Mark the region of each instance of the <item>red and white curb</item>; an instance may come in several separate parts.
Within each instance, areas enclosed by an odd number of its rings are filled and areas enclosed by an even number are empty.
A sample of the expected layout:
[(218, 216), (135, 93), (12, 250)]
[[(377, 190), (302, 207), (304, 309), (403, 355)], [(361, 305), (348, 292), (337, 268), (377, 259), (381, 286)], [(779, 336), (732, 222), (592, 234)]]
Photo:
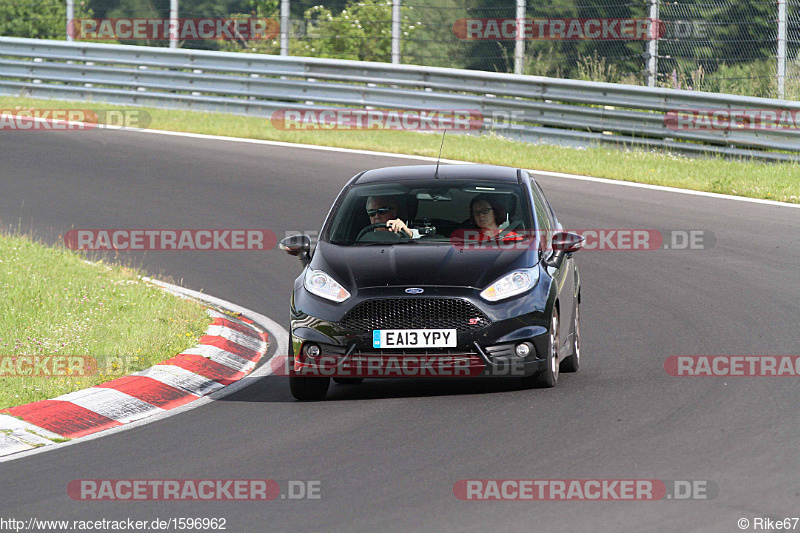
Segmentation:
[[(251, 372), (268, 348), (268, 335), (247, 318), (236, 318), (208, 309), (213, 321), (197, 345), (184, 351), (172, 358), (142, 371), (95, 386), (50, 399), (0, 410), (0, 457), (54, 444), (54, 440), (76, 439), (166, 412), (193, 402), (241, 379)], [(176, 291), (174, 286), (164, 286), (168, 290), (186, 298), (188, 291)]]

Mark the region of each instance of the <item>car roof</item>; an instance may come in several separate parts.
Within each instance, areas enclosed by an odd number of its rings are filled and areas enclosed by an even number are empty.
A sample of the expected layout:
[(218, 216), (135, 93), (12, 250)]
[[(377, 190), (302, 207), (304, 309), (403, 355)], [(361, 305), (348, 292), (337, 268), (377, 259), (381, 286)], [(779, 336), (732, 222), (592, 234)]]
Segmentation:
[[(475, 165), (461, 164), (459, 165), (439, 165), (438, 177), (441, 180), (479, 180), (483, 181), (518, 182), (518, 170), (510, 167), (487, 165)], [(355, 182), (359, 184), (434, 179), (436, 165), (414, 165), (412, 166), (403, 166), (389, 167), (369, 170), (361, 174)]]

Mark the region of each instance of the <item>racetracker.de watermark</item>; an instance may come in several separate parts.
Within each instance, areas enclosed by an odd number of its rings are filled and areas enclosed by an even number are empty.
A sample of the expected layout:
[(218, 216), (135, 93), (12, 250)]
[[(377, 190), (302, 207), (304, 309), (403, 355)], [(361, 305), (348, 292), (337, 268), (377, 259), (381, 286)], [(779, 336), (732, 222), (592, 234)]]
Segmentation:
[(0, 109), (0, 131), (84, 131), (88, 130), (120, 127), (142, 129), (147, 128), (151, 122), (151, 117), (147, 111), (136, 109), (116, 109), (100, 110), (78, 109), (19, 109)]
[(166, 40), (173, 38), (181, 41), (192, 40), (236, 40), (244, 41), (276, 39), (280, 32), (280, 25), (277, 20), (269, 18), (193, 18), (159, 19), (129, 18), (95, 19), (71, 19), (67, 27), (68, 34), (75, 40)]
[(288, 356), (277, 356), (272, 358), (269, 363), (273, 376), (357, 378), (391, 378), (452, 377), (456, 378), (489, 376), (500, 377), (525, 376), (524, 361), (512, 361), (498, 362), (496, 366), (486, 366), (479, 357), (471, 354), (457, 355), (396, 355), (361, 354), (353, 356), (323, 355), (315, 357), (304, 355), (294, 357)]
[(718, 496), (719, 488), (715, 482), (708, 480), (611, 479), (475, 479), (457, 481), (452, 488), (456, 498), (468, 501), (647, 501), (670, 500), (709, 500)]
[(669, 129), (681, 131), (731, 131), (742, 130), (749, 131), (772, 130), (788, 130), (800, 128), (800, 109), (705, 109), (703, 110), (669, 110), (664, 117), (664, 125)]
[(453, 23), (453, 32), (456, 37), (463, 40), (646, 40), (659, 38), (665, 34), (665, 24), (658, 19), (614, 18), (583, 19), (575, 18), (527, 18), (523, 19), (507, 18), (462, 18)]
[(76, 377), (96, 374), (98, 370), (98, 363), (94, 357), (79, 355), (0, 355), (0, 377)]
[(117, 375), (122, 376), (141, 370), (144, 365), (142, 357), (134, 355), (122, 355), (100, 356), (52, 354), (12, 354), (10, 355), (0, 355), (0, 377), (45, 378), (78, 378), (86, 376), (100, 375), (113, 376)]
[(272, 230), (264, 229), (74, 229), (67, 232), (63, 237), (66, 247), (73, 250), (96, 251), (204, 251), (215, 250), (238, 251), (262, 251), (274, 249), (277, 243), (277, 236)]
[(452, 245), (461, 250), (477, 251), (506, 250), (518, 250), (529, 249), (538, 241), (540, 249), (550, 251), (561, 247), (552, 237), (563, 231), (577, 234), (585, 238), (580, 250), (601, 251), (644, 251), (667, 250), (704, 250), (713, 247), (716, 241), (716, 235), (708, 230), (691, 229), (687, 230), (671, 230), (661, 231), (653, 229), (605, 229), (594, 228), (590, 229), (544, 230), (510, 230), (500, 233), (497, 238), (487, 239), (485, 234), (479, 230), (465, 230), (455, 232), (450, 239)]
[(800, 356), (796, 355), (674, 355), (666, 358), (664, 368), (669, 375), (679, 377), (800, 377)]
[(316, 110), (282, 109), (274, 111), (270, 118), (272, 126), (280, 130), (387, 130), (410, 131), (439, 131), (443, 130), (462, 131), (472, 131), (484, 129), (484, 115), (478, 110), (446, 110), (390, 109), (329, 108)]
[(232, 479), (79, 479), (70, 481), (67, 487), (67, 493), (71, 499), (86, 501), (269, 501), (280, 499), (297, 500), (321, 500), (322, 481), (318, 480)]

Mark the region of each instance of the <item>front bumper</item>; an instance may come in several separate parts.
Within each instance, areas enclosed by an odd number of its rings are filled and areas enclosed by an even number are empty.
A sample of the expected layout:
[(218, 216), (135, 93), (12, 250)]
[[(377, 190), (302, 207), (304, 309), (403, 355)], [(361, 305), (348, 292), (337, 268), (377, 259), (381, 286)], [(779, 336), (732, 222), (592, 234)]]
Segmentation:
[[(335, 377), (423, 377), (530, 376), (547, 368), (549, 314), (547, 310), (547, 298), (535, 289), (531, 293), (500, 303), (488, 304), (463, 289), (436, 293), (435, 297), (462, 298), (476, 306), (489, 320), (481, 328), (457, 332), (457, 347), (444, 349), (372, 349), (372, 329), (355, 330), (342, 325), (342, 319), (359, 301), (343, 311), (326, 304), (318, 307), (315, 297), (301, 288), (292, 298), (291, 335), (293, 359), (291, 367), (297, 375), (329, 375)], [(527, 357), (516, 356), (515, 347), (520, 343), (527, 343), (530, 349)], [(305, 354), (304, 348), (312, 343), (319, 347), (320, 354), (313, 358)], [(313, 309), (331, 317), (322, 318), (305, 311)], [(398, 297), (383, 290), (379, 297), (388, 298)], [(337, 313), (332, 318), (326, 310), (337, 309)]]
[(437, 355), (370, 355), (348, 356), (321, 356), (313, 359), (306, 356), (295, 356), (291, 363), (289, 374), (293, 376), (320, 377), (389, 378), (404, 377), (525, 377), (547, 369), (547, 362), (543, 359), (526, 360), (518, 357), (514, 360), (500, 361), (487, 360), (468, 354), (443, 356)]

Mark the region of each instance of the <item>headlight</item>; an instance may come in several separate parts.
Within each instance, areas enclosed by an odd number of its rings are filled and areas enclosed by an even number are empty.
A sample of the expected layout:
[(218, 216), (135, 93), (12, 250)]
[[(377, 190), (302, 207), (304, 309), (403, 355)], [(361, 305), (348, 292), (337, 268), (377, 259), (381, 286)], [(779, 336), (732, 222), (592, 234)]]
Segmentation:
[(315, 295), (340, 303), (344, 301), (350, 297), (350, 293), (346, 290), (336, 281), (330, 276), (323, 271), (307, 269), (304, 278), (304, 287), (310, 292)]
[(497, 301), (526, 292), (535, 286), (538, 281), (539, 275), (538, 267), (513, 271), (497, 280), (481, 292), (480, 296), (489, 301)]

